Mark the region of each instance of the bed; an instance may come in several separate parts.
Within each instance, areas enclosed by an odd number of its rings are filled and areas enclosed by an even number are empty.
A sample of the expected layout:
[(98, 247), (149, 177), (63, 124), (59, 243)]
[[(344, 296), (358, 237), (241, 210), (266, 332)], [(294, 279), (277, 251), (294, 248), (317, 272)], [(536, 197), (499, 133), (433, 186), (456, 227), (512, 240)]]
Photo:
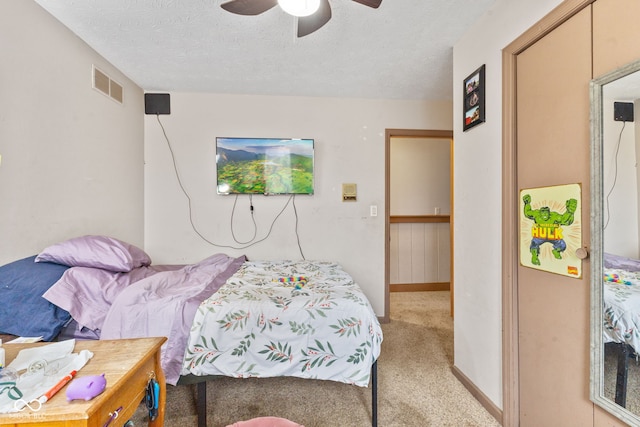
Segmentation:
[[(0, 287), (4, 303), (0, 309), (0, 332), (22, 336), (41, 336), (46, 340), (73, 338), (86, 339), (134, 338), (148, 336), (167, 336), (167, 341), (162, 350), (162, 363), (168, 385), (197, 383), (198, 425), (206, 425), (206, 382), (218, 376), (247, 377), (293, 376), (303, 378), (337, 381), (363, 387), (372, 386), (372, 426), (377, 424), (377, 362), (383, 337), (379, 323), (365, 295), (349, 274), (334, 262), (292, 261), (249, 261), (243, 256), (238, 257), (216, 254), (190, 265), (152, 265), (149, 256), (140, 249), (119, 240), (103, 236), (83, 236), (50, 246), (37, 255), (0, 267)], [(24, 320), (35, 310), (45, 314), (26, 327)], [(25, 282), (29, 282), (29, 296), (25, 296)], [(35, 287), (32, 280), (36, 276), (40, 279)]]
[(617, 365), (615, 402), (624, 407), (626, 406), (627, 378), (629, 359), (640, 354), (640, 260), (605, 253), (603, 268), (603, 299), (604, 303), (603, 312), (603, 340), (606, 347), (616, 352), (617, 358)]

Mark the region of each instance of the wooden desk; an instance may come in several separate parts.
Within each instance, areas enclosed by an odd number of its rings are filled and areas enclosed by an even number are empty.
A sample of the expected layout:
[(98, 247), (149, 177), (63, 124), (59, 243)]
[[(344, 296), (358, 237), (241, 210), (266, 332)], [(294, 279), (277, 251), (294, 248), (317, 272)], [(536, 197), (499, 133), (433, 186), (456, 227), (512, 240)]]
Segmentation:
[[(0, 425), (40, 427), (46, 426), (75, 427), (83, 426), (90, 427), (103, 427), (113, 411), (122, 406), (119, 416), (110, 423), (109, 427), (121, 426), (130, 419), (144, 398), (147, 383), (151, 376), (155, 376), (160, 385), (160, 394), (158, 416), (155, 421), (149, 422), (149, 426), (163, 426), (164, 420), (166, 393), (165, 377), (160, 364), (160, 349), (166, 337), (117, 340), (91, 341), (76, 341), (74, 353), (87, 348), (95, 355), (78, 373), (76, 378), (92, 375), (106, 374), (107, 386), (103, 393), (89, 401), (77, 400), (66, 402), (66, 387), (60, 391), (37, 412), (33, 412), (28, 409), (18, 413), (0, 414)], [(12, 344), (10, 342), (4, 345), (7, 365), (14, 359), (20, 349), (47, 343), (25, 344)]]

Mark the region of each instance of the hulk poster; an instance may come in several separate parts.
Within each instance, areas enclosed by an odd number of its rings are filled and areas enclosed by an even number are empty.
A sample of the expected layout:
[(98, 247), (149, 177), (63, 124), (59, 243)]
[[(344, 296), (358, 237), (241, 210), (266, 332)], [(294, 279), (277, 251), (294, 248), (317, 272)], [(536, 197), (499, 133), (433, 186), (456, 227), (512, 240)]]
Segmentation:
[(523, 266), (581, 279), (582, 273), (582, 262), (576, 255), (576, 250), (582, 247), (581, 218), (581, 189), (580, 184), (563, 185), (520, 190), (520, 262)]

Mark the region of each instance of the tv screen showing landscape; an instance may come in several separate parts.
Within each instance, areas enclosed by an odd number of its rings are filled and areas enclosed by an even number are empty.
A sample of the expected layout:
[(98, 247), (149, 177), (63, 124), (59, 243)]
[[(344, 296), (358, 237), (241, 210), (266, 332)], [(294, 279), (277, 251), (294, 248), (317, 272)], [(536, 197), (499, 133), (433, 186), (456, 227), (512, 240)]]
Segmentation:
[(217, 137), (216, 142), (217, 188), (218, 194), (313, 194), (314, 186), (314, 139), (298, 139)]

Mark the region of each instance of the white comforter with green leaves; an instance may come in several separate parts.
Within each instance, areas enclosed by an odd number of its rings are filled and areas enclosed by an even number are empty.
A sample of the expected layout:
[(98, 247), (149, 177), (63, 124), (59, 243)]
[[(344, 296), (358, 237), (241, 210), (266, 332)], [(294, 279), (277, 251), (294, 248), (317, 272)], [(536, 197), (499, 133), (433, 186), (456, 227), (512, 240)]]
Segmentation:
[(640, 353), (640, 272), (631, 272), (627, 270), (604, 268), (604, 292), (603, 297), (604, 301), (603, 326), (604, 342), (626, 343), (632, 346), (636, 351)]
[[(330, 262), (293, 261), (248, 261), (214, 294), (199, 306), (191, 329), (181, 375), (220, 375), (242, 378), (287, 376), (338, 381), (365, 387), (369, 384), (371, 367), (379, 355), (383, 336), (378, 320), (369, 302), (358, 285), (338, 264)], [(289, 277), (307, 278), (301, 282), (281, 282)]]

